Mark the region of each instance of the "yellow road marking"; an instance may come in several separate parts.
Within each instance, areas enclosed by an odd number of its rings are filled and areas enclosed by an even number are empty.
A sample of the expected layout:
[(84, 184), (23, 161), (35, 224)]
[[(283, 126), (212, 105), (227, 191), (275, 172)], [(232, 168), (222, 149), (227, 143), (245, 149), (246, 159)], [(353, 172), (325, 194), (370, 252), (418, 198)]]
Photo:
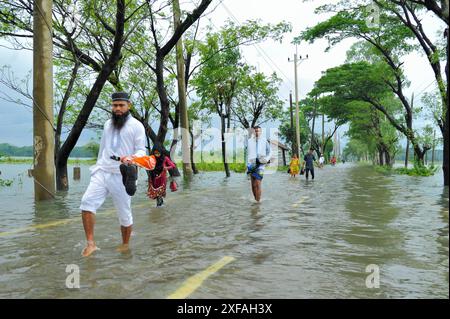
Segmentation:
[(167, 299), (185, 299), (191, 294), (210, 276), (218, 271), (226, 265), (231, 262), (235, 260), (235, 258), (230, 256), (226, 256), (214, 264), (210, 266), (201, 272), (195, 275), (190, 277), (184, 282), (182, 286), (173, 293), (168, 296)]
[(310, 197), (305, 196), (307, 197), (303, 197), (298, 201), (291, 206), (293, 207), (297, 207), (307, 199)]
[(55, 221), (47, 223), (35, 225), (30, 226), (21, 228), (15, 229), (11, 231), (3, 232), (0, 233), (0, 236), (5, 236), (36, 229), (41, 229), (45, 228), (52, 227), (68, 223), (76, 219), (64, 219), (66, 220)]
[[(75, 221), (80, 221), (82, 217), (73, 217), (75, 218), (71, 218), (60, 220), (54, 221), (46, 223), (28, 226), (27, 227), (19, 228), (9, 231), (4, 232), (0, 232), (0, 237), (15, 234), (17, 233), (29, 231), (37, 229), (43, 229), (51, 227), (55, 227), (57, 226), (66, 224)], [(111, 214), (115, 212), (115, 209), (109, 209), (105, 211), (95, 215), (105, 216)], [(133, 208), (141, 208), (147, 205), (143, 204), (140, 204), (140, 205), (133, 206)]]

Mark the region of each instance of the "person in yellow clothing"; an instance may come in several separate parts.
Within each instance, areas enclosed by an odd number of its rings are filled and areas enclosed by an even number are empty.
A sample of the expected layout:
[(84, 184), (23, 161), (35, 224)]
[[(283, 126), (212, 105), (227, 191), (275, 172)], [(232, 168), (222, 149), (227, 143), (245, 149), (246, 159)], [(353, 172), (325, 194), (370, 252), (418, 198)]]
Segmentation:
[(297, 155), (295, 153), (292, 157), (289, 167), (289, 170), (291, 177), (294, 177), (299, 174), (300, 166), (299, 159)]

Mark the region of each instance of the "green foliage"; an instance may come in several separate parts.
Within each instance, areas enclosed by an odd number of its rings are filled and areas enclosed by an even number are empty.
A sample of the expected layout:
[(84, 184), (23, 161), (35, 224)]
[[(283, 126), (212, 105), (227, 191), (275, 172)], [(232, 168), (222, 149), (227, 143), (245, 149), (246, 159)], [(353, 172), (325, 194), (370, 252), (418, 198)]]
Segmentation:
[(33, 163), (33, 159), (31, 158), (14, 158), (7, 156), (2, 156), (4, 157), (0, 157), (0, 163), (15, 164), (31, 164)]
[[(372, 63), (364, 61), (350, 62), (334, 68), (328, 69), (316, 83), (312, 94), (324, 94), (318, 100), (322, 112), (326, 114), (328, 118), (339, 124), (350, 123), (347, 134), (351, 141), (344, 150), (344, 158), (360, 160), (368, 155), (373, 159), (377, 152), (383, 151), (390, 155), (389, 157), (393, 158), (398, 149), (399, 133), (381, 112), (376, 109), (374, 104), (382, 106), (393, 118), (397, 118), (402, 105), (395, 97), (386, 81), (392, 81), (393, 74), (387, 65), (374, 58)], [(397, 120), (399, 125), (403, 125), (402, 120)], [(356, 48), (351, 54), (356, 54)], [(361, 48), (367, 49), (366, 45)]]
[[(313, 42), (318, 39), (328, 39), (329, 48), (346, 39), (355, 38), (363, 41), (357, 43), (348, 51), (346, 64), (355, 70), (355, 81), (345, 77), (351, 74), (345, 72), (345, 68), (334, 69), (326, 81), (319, 83), (320, 88), (316, 88), (317, 92), (331, 92), (340, 106), (349, 106), (348, 100), (357, 100), (370, 103), (387, 115), (392, 126), (405, 135), (414, 145), (416, 150), (425, 149), (430, 145), (427, 140), (430, 134), (425, 130), (422, 135), (406, 127), (404, 122), (410, 115), (409, 106), (405, 99), (402, 90), (410, 85), (403, 73), (403, 58), (411, 52), (420, 48), (419, 41), (427, 47), (426, 51), (434, 52), (429, 58), (432, 64), (437, 62), (444, 57), (444, 49), (446, 45), (440, 35), (441, 42), (432, 44), (425, 40), (421, 39), (423, 30), (418, 12), (425, 9), (423, 5), (409, 1), (395, 1), (379, 0), (375, 2), (380, 10), (378, 24), (369, 23), (371, 14), (367, 7), (372, 1), (367, 0), (355, 1), (347, 1), (341, 0), (336, 3), (322, 6), (316, 9), (316, 13), (327, 13), (332, 15), (328, 19), (307, 29), (296, 38), (296, 43), (302, 40)], [(390, 143), (396, 140), (395, 133), (381, 122), (379, 126), (384, 136), (375, 143), (378, 149), (386, 137)], [(433, 117), (441, 126), (446, 120), (436, 105), (433, 109)], [(359, 67), (364, 67), (355, 63), (365, 63), (370, 65), (365, 79), (360, 77)], [(394, 103), (390, 105), (382, 100), (390, 99), (392, 92), (399, 96), (402, 103)], [(446, 85), (442, 81), (438, 81), (442, 100), (445, 100)], [(385, 107), (397, 104), (404, 106), (403, 115), (396, 107), (388, 109)], [(395, 143), (391, 143), (391, 151), (395, 154), (396, 150)], [(345, 120), (349, 121), (344, 111), (339, 116)], [(337, 91), (332, 89), (334, 80)], [(422, 110), (418, 108), (414, 110), (417, 114)], [(346, 112), (351, 115), (354, 111)], [(343, 74), (343, 78), (338, 77)]]
[[(0, 163), (11, 164), (27, 164), (32, 165), (33, 163), (33, 159), (31, 158), (19, 158), (5, 157), (1, 157), (0, 159)], [(92, 165), (96, 163), (96, 159), (92, 158), (69, 158), (68, 163), (70, 165), (78, 165), (82, 164), (87, 165)]]
[(295, 39), (296, 43), (302, 40), (308, 41), (311, 43), (315, 40), (323, 38), (329, 41), (328, 51), (333, 46), (348, 38), (353, 38), (364, 39), (389, 52), (395, 56), (399, 56), (407, 54), (415, 48), (408, 40), (413, 39), (414, 35), (411, 30), (404, 25), (397, 17), (384, 10), (380, 11), (379, 24), (370, 28), (368, 23), (371, 13), (363, 6), (356, 6), (345, 1), (342, 1), (333, 7), (327, 6), (320, 7), (318, 11), (335, 13), (330, 18), (311, 27), (302, 32), (300, 36)]
[[(0, 143), (0, 154), (5, 157), (0, 158), (1, 161), (11, 161), (15, 160), (9, 157), (33, 157), (33, 147), (31, 146), (18, 147), (5, 143)], [(73, 158), (77, 157), (88, 158), (96, 157), (95, 153), (98, 153), (98, 144), (94, 142), (90, 142), (90, 143), (83, 146), (74, 148), (70, 155)]]
[(97, 158), (98, 156), (100, 145), (97, 143), (93, 141), (90, 142), (84, 146), (84, 148), (90, 151), (92, 156), (93, 157)]
[[(323, 93), (332, 94), (333, 99), (328, 102), (329, 107), (336, 104), (342, 108), (342, 104), (346, 104), (355, 100), (365, 102), (371, 100), (379, 102), (387, 95), (393, 95), (386, 81), (393, 81), (392, 73), (386, 65), (382, 63), (371, 64), (364, 61), (353, 63), (348, 63), (326, 70), (323, 76), (316, 82), (315, 87), (311, 94), (319, 94)], [(337, 110), (340, 116), (345, 120), (354, 113), (355, 109), (350, 105), (343, 109)]]
[(415, 162), (413, 167), (411, 168), (407, 168), (403, 167), (399, 168), (393, 168), (389, 166), (376, 166), (375, 169), (378, 172), (385, 175), (395, 174), (412, 176), (416, 176), (427, 177), (432, 176), (436, 173), (437, 169), (437, 167), (430, 165), (431, 166), (420, 165), (419, 163)]
[(412, 176), (422, 176), (426, 177), (434, 175), (437, 170), (437, 167), (433, 167), (433, 166), (428, 167), (421, 165), (414, 165), (414, 167), (412, 168), (396, 168), (394, 171), (399, 174), (407, 175)]
[(244, 73), (240, 79), (237, 85), (236, 103), (233, 107), (233, 112), (244, 129), (256, 125), (260, 125), (270, 120), (275, 120), (280, 118), (282, 113), (282, 109), (284, 102), (279, 98), (278, 93), (279, 86), (282, 81), (274, 72), (271, 76), (266, 76), (265, 74), (252, 72), (250, 73)]
[[(296, 119), (295, 112), (295, 106), (293, 106), (293, 126), (291, 129), (290, 110), (282, 111), (280, 119), (279, 133), (279, 137), (283, 143), (290, 147), (296, 142), (295, 123)], [(300, 139), (302, 146), (303, 151), (309, 146), (309, 142), (310, 130), (308, 123), (304, 114), (305, 101), (301, 101), (300, 104), (299, 120), (300, 134)]]
[(445, 116), (445, 112), (447, 112), (447, 107), (443, 107), (443, 101), (439, 91), (437, 89), (432, 91), (423, 93), (421, 100), (424, 106), (425, 110), (421, 112), (420, 116), (427, 119), (431, 120), (438, 125), (441, 123)]
[[(275, 108), (280, 105), (276, 98), (277, 84), (280, 80), (274, 75), (267, 80), (262, 74), (252, 74), (252, 68), (241, 61), (241, 52), (239, 46), (251, 44), (269, 38), (280, 41), (285, 33), (291, 30), (291, 25), (284, 22), (275, 25), (263, 24), (259, 21), (250, 20), (239, 26), (228, 21), (226, 25), (217, 32), (208, 31), (205, 40), (195, 45), (200, 55), (200, 68), (192, 80), (197, 95), (200, 99), (202, 108), (217, 112), (221, 115), (230, 116), (232, 101), (240, 92), (241, 108), (238, 113), (251, 106), (245, 105), (252, 99), (262, 96), (269, 107), (265, 109), (263, 115), (270, 118), (277, 116)], [(246, 96), (247, 92), (251, 96)], [(224, 107), (228, 109), (220, 109)]]
[(279, 166), (277, 167), (277, 171), (282, 172), (287, 172), (289, 168), (289, 166), (287, 165), (285, 166)]
[[(204, 172), (215, 171), (224, 171), (224, 167), (223, 163), (209, 163), (201, 162), (195, 164), (197, 169), (200, 171)], [(230, 170), (235, 172), (236, 173), (245, 173), (246, 171), (246, 164), (244, 163), (230, 163), (229, 166)], [(177, 166), (182, 167), (182, 162), (178, 163), (177, 162)]]
[(431, 148), (433, 144), (434, 132), (435, 128), (429, 124), (426, 125), (426, 126), (421, 129), (421, 134), (416, 134), (419, 136), (418, 139), (419, 143), (428, 147), (429, 148)]
[[(217, 112), (222, 116), (230, 116), (229, 108), (236, 93), (236, 87), (237, 79), (245, 75), (246, 69), (243, 65), (239, 63), (241, 55), (236, 38), (227, 38), (228, 33), (225, 29), (221, 33), (208, 34), (206, 41), (200, 47), (200, 52), (201, 58), (204, 62), (192, 82), (193, 82), (197, 94), (200, 98), (202, 103), (202, 107)], [(226, 47), (226, 43), (230, 43), (231, 47), (222, 51), (219, 48)], [(225, 105), (227, 107), (227, 111), (222, 110)]]
[(13, 180), (5, 179), (0, 178), (0, 187), (8, 187), (12, 185), (13, 184)]

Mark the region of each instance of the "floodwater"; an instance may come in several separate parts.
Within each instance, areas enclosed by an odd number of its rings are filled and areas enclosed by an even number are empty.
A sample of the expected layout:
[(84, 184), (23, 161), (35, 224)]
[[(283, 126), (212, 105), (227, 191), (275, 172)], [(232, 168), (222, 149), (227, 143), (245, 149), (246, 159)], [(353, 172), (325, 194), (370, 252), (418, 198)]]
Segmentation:
[[(257, 205), (252, 199), (249, 183), (244, 174), (234, 174), (227, 180), (222, 172), (202, 173), (189, 183), (179, 181), (180, 187), (176, 193), (169, 192), (164, 207), (158, 208), (145, 197), (145, 179), (142, 171), (138, 192), (133, 198), (134, 229), (130, 252), (123, 254), (114, 250), (120, 243), (120, 230), (110, 198), (97, 213), (96, 238), (100, 250), (87, 259), (80, 256), (85, 242), (78, 206), (89, 179), (87, 166), (82, 166), (81, 181), (71, 181), (70, 192), (59, 194), (56, 200), (37, 204), (33, 202), (32, 181), (26, 174), (28, 165), (0, 165), (1, 177), (15, 179), (13, 186), (0, 188), (0, 298), (165, 298), (181, 287), (187, 279), (201, 272), (225, 256), (232, 256), (234, 260), (208, 277), (188, 298), (449, 298), (449, 243), (448, 188), (443, 188), (441, 172), (430, 178), (380, 175), (370, 167), (351, 164), (341, 164), (316, 171), (316, 180), (292, 179), (285, 173), (266, 174), (263, 183), (263, 201)], [(80, 288), (66, 288), (67, 265), (78, 265), (80, 277)], [(379, 271), (379, 288), (367, 288), (366, 279), (377, 266)]]

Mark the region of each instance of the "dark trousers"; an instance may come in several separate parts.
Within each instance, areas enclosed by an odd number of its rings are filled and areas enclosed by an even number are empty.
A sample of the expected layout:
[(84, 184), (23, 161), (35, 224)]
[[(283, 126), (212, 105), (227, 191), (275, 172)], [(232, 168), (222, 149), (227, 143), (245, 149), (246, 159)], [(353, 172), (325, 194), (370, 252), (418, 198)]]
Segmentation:
[(309, 171), (311, 172), (311, 176), (313, 180), (314, 178), (314, 168), (307, 168), (305, 169), (306, 173), (306, 179), (310, 178), (309, 177)]

